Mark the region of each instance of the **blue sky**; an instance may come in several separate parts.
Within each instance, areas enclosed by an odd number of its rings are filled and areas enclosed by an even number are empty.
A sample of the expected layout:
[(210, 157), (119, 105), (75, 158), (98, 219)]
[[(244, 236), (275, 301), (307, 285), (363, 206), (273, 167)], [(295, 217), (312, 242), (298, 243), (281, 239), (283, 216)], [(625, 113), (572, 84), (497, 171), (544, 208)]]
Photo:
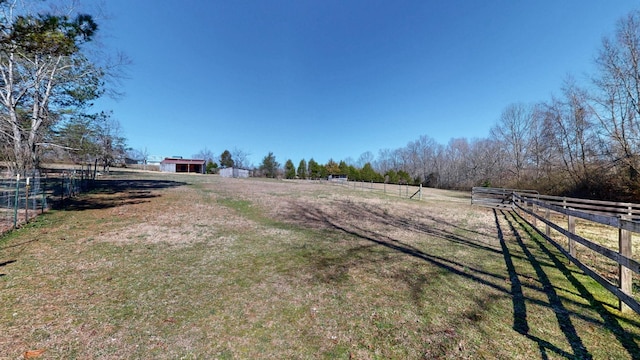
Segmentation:
[(454, 137), (486, 137), (505, 107), (512, 103), (533, 103), (550, 99), (570, 74), (580, 83), (587, 83), (603, 36), (611, 36), (619, 19), (640, 6), (640, 1), (606, 0), (482, 1), (478, 0), (406, 1), (285, 0), (225, 1), (193, 0), (109, 0), (105, 7), (111, 18), (102, 24), (102, 40), (109, 51), (124, 51), (133, 62), (122, 85), (125, 96), (118, 100), (105, 99), (98, 102), (96, 110), (112, 110), (132, 148), (145, 149), (152, 155), (190, 157), (206, 147), (217, 156), (225, 150), (240, 149), (250, 154), (250, 161), (257, 166), (270, 150), (279, 162), (313, 158), (319, 162), (359, 157), (364, 152), (399, 148), (425, 134), (444, 144)]

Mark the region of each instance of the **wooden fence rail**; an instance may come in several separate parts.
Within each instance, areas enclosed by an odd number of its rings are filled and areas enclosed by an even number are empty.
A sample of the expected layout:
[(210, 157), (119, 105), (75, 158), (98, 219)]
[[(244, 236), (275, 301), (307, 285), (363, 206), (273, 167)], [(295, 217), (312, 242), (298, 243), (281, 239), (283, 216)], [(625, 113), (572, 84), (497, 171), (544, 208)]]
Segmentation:
[(472, 190), (472, 199), (471, 201), (472, 205), (477, 205), (498, 208), (506, 208), (510, 209), (513, 207), (512, 200), (512, 194), (517, 191), (521, 193), (530, 193), (535, 195), (539, 195), (537, 191), (532, 191), (498, 188), (474, 187)]
[[(569, 207), (576, 210), (582, 210), (589, 213), (607, 215), (605, 216), (626, 215), (630, 215), (632, 220), (640, 220), (640, 204), (621, 202), (600, 201), (584, 199), (542, 195), (538, 195), (536, 199), (544, 202), (547, 204), (559, 206), (565, 208)], [(531, 196), (530, 196), (515, 189), (515, 192), (523, 194), (527, 199), (531, 199)]]
[[(640, 304), (632, 297), (632, 272), (640, 274), (640, 263), (631, 258), (631, 232), (640, 232), (629, 229), (640, 230), (639, 223), (616, 216), (596, 214), (583, 212), (548, 204), (544, 202), (524, 197), (514, 192), (514, 207), (539, 220), (568, 238), (568, 249), (564, 248), (550, 237), (547, 231), (543, 232), (536, 228), (540, 234), (566, 256), (570, 261), (612, 293), (620, 300), (619, 307), (624, 312), (632, 310), (640, 314)], [(595, 243), (576, 234), (575, 233), (575, 217), (604, 225), (615, 227), (619, 229), (619, 249), (616, 251)], [(583, 263), (577, 258), (575, 243), (578, 243), (617, 263), (619, 267), (618, 276), (618, 285), (614, 284)], [(552, 222), (547, 211), (543, 217), (536, 212), (536, 207), (548, 209), (567, 216), (568, 222), (567, 230)]]
[[(640, 233), (640, 222), (634, 220), (640, 219), (640, 204), (600, 201), (541, 195), (531, 191), (516, 190), (512, 189), (474, 188), (472, 192), (472, 204), (505, 208), (503, 204), (508, 203), (510, 208), (530, 216), (530, 223), (538, 233), (567, 257), (575, 265), (616, 296), (619, 300), (620, 311), (626, 312), (632, 310), (640, 314), (640, 303), (634, 298), (632, 289), (633, 273), (640, 274), (640, 263), (632, 258), (632, 233)], [(576, 218), (618, 229), (618, 250), (614, 250), (596, 243), (576, 234), (575, 223)], [(617, 263), (618, 267), (618, 285), (614, 284), (579, 260), (576, 254), (576, 243), (581, 245)], [(567, 238), (568, 245), (566, 249), (549, 235), (551, 228)], [(566, 216), (567, 221), (566, 229), (554, 222), (558, 215)], [(538, 220), (545, 224), (544, 231), (537, 227)], [(510, 197), (509, 201), (504, 200), (506, 196)], [(522, 219), (528, 220), (521, 214)]]

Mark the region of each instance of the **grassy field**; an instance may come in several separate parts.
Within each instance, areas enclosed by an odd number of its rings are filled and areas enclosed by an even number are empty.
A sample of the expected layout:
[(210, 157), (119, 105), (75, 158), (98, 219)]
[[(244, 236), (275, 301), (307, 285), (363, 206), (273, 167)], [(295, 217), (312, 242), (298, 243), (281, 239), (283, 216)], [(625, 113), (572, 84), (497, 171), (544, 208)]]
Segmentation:
[(100, 188), (69, 203), (66, 210), (52, 211), (0, 240), (0, 359), (20, 359), (28, 350), (43, 350), (42, 359), (511, 359), (640, 359), (640, 317), (619, 314), (615, 298), (579, 272), (514, 214), (470, 206), (465, 194), (426, 189), (421, 202), (348, 187), (302, 182), (224, 179), (214, 176), (121, 173), (99, 181)]

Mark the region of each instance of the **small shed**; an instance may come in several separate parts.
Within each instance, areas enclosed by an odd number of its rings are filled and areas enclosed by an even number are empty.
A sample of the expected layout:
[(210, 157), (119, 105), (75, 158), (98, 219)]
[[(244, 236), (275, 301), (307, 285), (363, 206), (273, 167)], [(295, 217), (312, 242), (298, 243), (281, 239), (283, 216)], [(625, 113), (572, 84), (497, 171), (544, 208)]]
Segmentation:
[(202, 159), (193, 159), (171, 158), (166, 158), (160, 162), (160, 172), (187, 173), (195, 173), (204, 174), (206, 170), (206, 161)]
[(348, 180), (348, 176), (344, 174), (332, 174), (328, 176), (328, 180), (330, 181), (337, 182), (347, 182)]
[(249, 176), (249, 170), (237, 168), (223, 168), (219, 170), (219, 172), (220, 176), (230, 178), (248, 178)]

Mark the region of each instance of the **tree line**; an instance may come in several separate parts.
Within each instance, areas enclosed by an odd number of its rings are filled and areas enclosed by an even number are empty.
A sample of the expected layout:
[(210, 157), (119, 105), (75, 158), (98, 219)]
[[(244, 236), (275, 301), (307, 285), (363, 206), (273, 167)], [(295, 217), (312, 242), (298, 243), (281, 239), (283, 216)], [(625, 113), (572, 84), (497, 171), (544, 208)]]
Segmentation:
[[(439, 188), (468, 189), (473, 186), (489, 186), (532, 189), (549, 194), (561, 194), (592, 198), (628, 200), (640, 200), (640, 11), (633, 11), (618, 21), (614, 35), (603, 39), (595, 57), (595, 72), (581, 85), (572, 76), (564, 79), (559, 94), (533, 104), (515, 103), (507, 105), (486, 138), (453, 138), (446, 144), (440, 144), (426, 134), (399, 149), (380, 149), (376, 157), (371, 152), (363, 153), (358, 161), (329, 162), (321, 170), (311, 170), (312, 162), (299, 164), (300, 174), (312, 177), (338, 172), (356, 180), (418, 183)], [(293, 176), (293, 166), (287, 162), (285, 171), (288, 177)]]
[(308, 179), (326, 178), (330, 175), (346, 175), (352, 180), (396, 183), (421, 184), (431, 187), (467, 190), (474, 186), (491, 186), (537, 190), (543, 193), (605, 199), (636, 200), (640, 198), (640, 37), (640, 11), (633, 11), (618, 21), (614, 35), (603, 39), (595, 57), (595, 72), (581, 85), (571, 76), (563, 80), (559, 93), (549, 99), (530, 104), (513, 103), (506, 106), (485, 138), (453, 138), (446, 144), (439, 143), (426, 134), (400, 148), (379, 150), (377, 156), (370, 152), (363, 153), (357, 161), (347, 159), (337, 162), (331, 159), (325, 164), (319, 164), (313, 159), (301, 160), (296, 167), (290, 158), (281, 169), (271, 152), (264, 158), (258, 173), (273, 177)]
[(467, 189), (472, 186), (493, 186), (534, 189), (549, 194), (565, 194), (593, 198), (622, 199), (640, 199), (640, 64), (640, 11), (633, 11), (617, 23), (615, 35), (604, 38), (595, 58), (596, 70), (583, 85), (570, 77), (564, 80), (559, 94), (547, 100), (532, 104), (515, 103), (506, 106), (487, 137), (477, 139), (455, 138), (445, 145), (438, 144), (427, 136), (423, 136), (400, 149), (379, 151), (376, 169), (382, 173), (390, 169), (401, 169), (409, 173), (414, 180), (430, 186)]

